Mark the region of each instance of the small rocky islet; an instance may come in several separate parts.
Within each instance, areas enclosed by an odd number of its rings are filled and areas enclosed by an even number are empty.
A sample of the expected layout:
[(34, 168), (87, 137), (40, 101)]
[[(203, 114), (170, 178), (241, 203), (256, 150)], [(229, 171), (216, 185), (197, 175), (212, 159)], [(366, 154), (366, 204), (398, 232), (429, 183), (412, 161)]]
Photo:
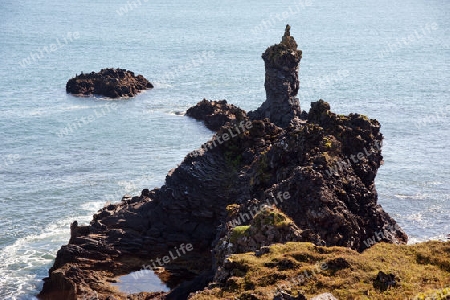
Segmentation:
[(84, 96), (97, 95), (113, 98), (128, 97), (133, 97), (143, 90), (153, 89), (154, 85), (141, 75), (136, 76), (134, 72), (124, 69), (106, 68), (108, 69), (102, 69), (100, 72), (82, 73), (69, 80), (66, 85), (66, 92), (71, 94)]
[[(296, 96), (299, 88), (298, 67), (302, 53), (287, 27), (281, 43), (271, 46), (264, 52), (266, 101), (255, 111), (247, 112), (224, 101), (202, 101), (188, 110), (187, 115), (202, 121), (215, 135), (199, 149), (189, 153), (178, 167), (170, 171), (163, 186), (152, 190), (144, 189), (140, 196), (124, 196), (121, 202), (108, 205), (95, 214), (88, 227), (72, 223), (70, 243), (61, 247), (40, 294), (39, 299), (197, 299), (430, 299), (436, 295), (446, 300), (450, 291), (450, 243), (433, 241), (407, 246), (408, 236), (379, 204), (374, 179), (383, 161), (381, 153), (382, 136), (379, 122), (359, 114), (339, 115), (332, 112), (328, 103), (322, 100), (312, 103), (309, 112), (302, 111)], [(170, 288), (171, 292), (144, 292), (128, 295), (112, 285), (119, 276), (144, 269), (149, 265)]]

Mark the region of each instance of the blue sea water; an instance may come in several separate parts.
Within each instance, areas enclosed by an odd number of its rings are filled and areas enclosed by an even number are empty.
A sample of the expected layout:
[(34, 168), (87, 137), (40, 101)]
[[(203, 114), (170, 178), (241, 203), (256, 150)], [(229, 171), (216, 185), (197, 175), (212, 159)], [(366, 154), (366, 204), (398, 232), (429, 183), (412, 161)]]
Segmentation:
[[(119, 201), (122, 194), (139, 194), (141, 189), (161, 186), (168, 171), (177, 166), (188, 152), (197, 148), (213, 134), (201, 124), (179, 114), (202, 99), (225, 99), (247, 110), (256, 109), (264, 99), (264, 65), (260, 55), (268, 46), (279, 42), (287, 22), (303, 53), (300, 69), (301, 89), (299, 95), (302, 108), (308, 111), (310, 102), (322, 98), (330, 103), (334, 112), (347, 114), (355, 111), (380, 121), (385, 139), (383, 149), (384, 161), (376, 180), (380, 203), (409, 235), (411, 242), (443, 238), (450, 233), (449, 80), (450, 2), (446, 0), (364, 1), (349, 0), (323, 1), (312, 0), (276, 1), (198, 0), (186, 2), (166, 1), (133, 1), (1, 0), (0, 5), (0, 153), (0, 299), (32, 299), (39, 291), (60, 246), (68, 242), (70, 222), (88, 223), (96, 211), (108, 202)], [(143, 93), (132, 99), (116, 101), (100, 98), (78, 98), (65, 94), (65, 82), (78, 73), (96, 71), (107, 67), (121, 67), (142, 74), (155, 84), (155, 89)]]

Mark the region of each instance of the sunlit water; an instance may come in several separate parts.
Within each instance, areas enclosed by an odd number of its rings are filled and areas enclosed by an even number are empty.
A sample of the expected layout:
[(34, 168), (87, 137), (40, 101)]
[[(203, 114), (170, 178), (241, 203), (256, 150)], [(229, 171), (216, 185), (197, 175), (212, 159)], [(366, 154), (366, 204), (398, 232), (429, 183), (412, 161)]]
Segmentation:
[(115, 286), (121, 291), (125, 293), (130, 294), (142, 292), (156, 292), (160, 291), (167, 292), (171, 290), (167, 285), (163, 283), (159, 277), (151, 270), (143, 270), (141, 271), (133, 272), (129, 274), (122, 276), (118, 278), (118, 282), (113, 284)]
[[(199, 123), (176, 114), (203, 99), (225, 99), (248, 110), (257, 108), (264, 99), (264, 66), (260, 56), (266, 47), (280, 41), (285, 24), (289, 23), (303, 53), (300, 70), (301, 88), (300, 97), (302, 108), (308, 110), (310, 102), (323, 98), (331, 104), (333, 112), (342, 113), (358, 112), (380, 120), (385, 138), (383, 152), (385, 164), (378, 173), (377, 182), (380, 203), (404, 228), (412, 241), (441, 238), (450, 233), (449, 130), (450, 113), (449, 88), (449, 18), (450, 2), (444, 0), (420, 1), (327, 1), (191, 1), (184, 3), (173, 1), (144, 1), (125, 12), (126, 1), (6, 0), (0, 2), (0, 178), (2, 190), (0, 196), (0, 299), (29, 299), (37, 294), (58, 250), (69, 238), (69, 225), (74, 219), (83, 224), (88, 223), (96, 211), (109, 201), (118, 201), (123, 194), (139, 194), (140, 190), (160, 186), (169, 170), (177, 166), (188, 152), (197, 148), (212, 134)], [(65, 94), (65, 82), (79, 72), (97, 71), (106, 67), (126, 68), (147, 77), (157, 86), (133, 99), (116, 102), (97, 98), (76, 98)], [(88, 124), (79, 122), (90, 117), (94, 120)], [(62, 134), (70, 126), (75, 129)]]

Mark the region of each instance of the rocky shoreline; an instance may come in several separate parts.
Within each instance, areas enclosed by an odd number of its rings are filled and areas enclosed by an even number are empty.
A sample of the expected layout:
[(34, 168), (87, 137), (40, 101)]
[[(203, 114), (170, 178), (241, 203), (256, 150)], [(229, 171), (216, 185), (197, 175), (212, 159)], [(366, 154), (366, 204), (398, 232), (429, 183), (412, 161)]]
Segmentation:
[(111, 68), (107, 69), (103, 69), (97, 73), (93, 72), (89, 73), (82, 73), (69, 80), (66, 85), (66, 91), (71, 94), (78, 95), (100, 95), (111, 98), (128, 97), (133, 97), (143, 90), (152, 89), (154, 86), (145, 78), (141, 75), (136, 76), (133, 72), (123, 69), (116, 69)]
[[(377, 171), (383, 162), (381, 152), (382, 136), (379, 122), (359, 114), (339, 115), (332, 112), (328, 103), (322, 100), (312, 103), (309, 112), (302, 111), (296, 96), (299, 88), (298, 67), (302, 53), (287, 27), (281, 43), (268, 48), (263, 55), (266, 67), (266, 101), (256, 111), (248, 112), (222, 101), (202, 101), (187, 111), (188, 115), (203, 121), (207, 127), (215, 131), (215, 135), (199, 149), (189, 153), (178, 167), (170, 171), (163, 186), (153, 190), (144, 189), (140, 196), (124, 197), (120, 203), (110, 204), (99, 211), (88, 226), (72, 225), (69, 244), (61, 247), (38, 298), (45, 299), (93, 299), (228, 299), (303, 299), (323, 292), (319, 287), (300, 294), (298, 284), (277, 291), (270, 288), (287, 282), (288, 270), (307, 271), (311, 263), (323, 259), (333, 274), (342, 274), (344, 279), (347, 271), (358, 264), (345, 255), (357, 257), (376, 247), (405, 249), (408, 238), (405, 233), (377, 202), (377, 193), (374, 182)], [(169, 293), (150, 292), (128, 295), (112, 286), (119, 276), (144, 269), (154, 270), (171, 289)], [(423, 261), (434, 261), (444, 274), (450, 274), (450, 266), (432, 255)], [(260, 263), (277, 275), (261, 278), (255, 275), (262, 271)], [(289, 247), (286, 253), (295, 258), (277, 256), (283, 244)], [(382, 296), (383, 290), (374, 286), (369, 292)], [(370, 272), (377, 274), (383, 265), (378, 264)], [(444, 245), (440, 253), (449, 253), (450, 245)]]

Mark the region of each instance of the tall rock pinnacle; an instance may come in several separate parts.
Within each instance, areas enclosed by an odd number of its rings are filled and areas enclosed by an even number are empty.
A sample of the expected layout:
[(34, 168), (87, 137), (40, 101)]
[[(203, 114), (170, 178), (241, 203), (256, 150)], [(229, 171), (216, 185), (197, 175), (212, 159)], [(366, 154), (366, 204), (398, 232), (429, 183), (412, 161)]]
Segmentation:
[(293, 118), (300, 116), (301, 112), (299, 100), (296, 96), (299, 89), (299, 84), (298, 75), (299, 63), (302, 57), (302, 51), (298, 50), (298, 46), (293, 36), (290, 35), (290, 26), (286, 24), (286, 30), (281, 42), (269, 47), (262, 55), (265, 65), (265, 79), (266, 101), (255, 111), (249, 112), (249, 116), (253, 119), (260, 119), (269, 118), (271, 122), (281, 127), (286, 127)]

